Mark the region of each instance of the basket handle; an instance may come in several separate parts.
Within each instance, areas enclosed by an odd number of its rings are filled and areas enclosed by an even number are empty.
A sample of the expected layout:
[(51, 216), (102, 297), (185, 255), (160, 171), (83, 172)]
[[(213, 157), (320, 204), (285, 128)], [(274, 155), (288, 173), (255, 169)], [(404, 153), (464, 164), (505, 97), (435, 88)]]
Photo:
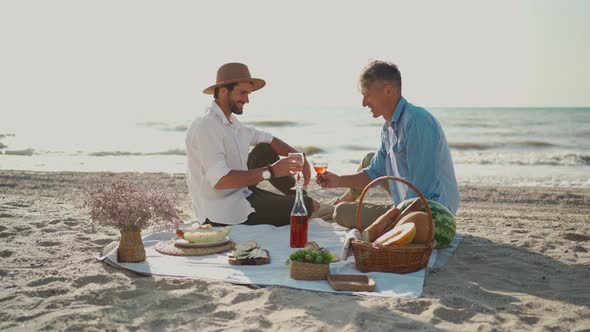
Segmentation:
[(431, 210), (429, 205), (426, 199), (420, 191), (413, 185), (409, 182), (403, 179), (397, 177), (391, 176), (382, 176), (370, 182), (363, 190), (358, 202), (357, 209), (357, 228), (362, 234), (363, 230), (361, 219), (361, 207), (365, 196), (368, 190), (380, 182), (386, 180), (392, 180), (400, 182), (405, 184), (413, 190), (419, 197), (419, 198), (425, 206), (427, 215), (431, 225), (429, 228), (428, 238), (429, 238), (428, 246), (431, 247), (434, 239), (434, 223)]

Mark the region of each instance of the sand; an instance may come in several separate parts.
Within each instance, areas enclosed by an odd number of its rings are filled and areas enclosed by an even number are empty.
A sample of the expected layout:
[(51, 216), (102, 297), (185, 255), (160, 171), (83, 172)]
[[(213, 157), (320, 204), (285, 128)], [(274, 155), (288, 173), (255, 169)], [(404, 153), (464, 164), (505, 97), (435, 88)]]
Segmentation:
[[(275, 287), (258, 288), (198, 280), (145, 277), (113, 268), (94, 259), (101, 249), (120, 235), (115, 229), (101, 228), (91, 234), (88, 214), (81, 206), (81, 186), (94, 178), (108, 183), (116, 173), (54, 173), (11, 171), (0, 171), (0, 330), (186, 330), (195, 331), (235, 330), (342, 331), (428, 330), (523, 330), (578, 331), (590, 328), (590, 189), (574, 189), (461, 186), (462, 203), (458, 216), (458, 231), (466, 236), (446, 266), (431, 272), (426, 280), (423, 297), (416, 299), (381, 299), (319, 293)], [(185, 218), (192, 218), (184, 175), (156, 174), (128, 174), (132, 179), (176, 193)], [(340, 190), (317, 191), (317, 186), (310, 189), (312, 195), (326, 201), (339, 194)], [(376, 188), (369, 199), (385, 202), (386, 196)]]

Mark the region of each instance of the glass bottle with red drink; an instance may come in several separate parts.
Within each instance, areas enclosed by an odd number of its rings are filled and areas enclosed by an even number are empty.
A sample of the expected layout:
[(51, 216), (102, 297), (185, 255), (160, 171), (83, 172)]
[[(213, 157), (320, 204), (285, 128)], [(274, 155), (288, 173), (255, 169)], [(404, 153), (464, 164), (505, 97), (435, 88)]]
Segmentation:
[(303, 186), (300, 184), (296, 184), (296, 196), (293, 208), (291, 213), (290, 230), (290, 247), (295, 248), (303, 248), (307, 242), (308, 236), (308, 214), (304, 203), (303, 194)]

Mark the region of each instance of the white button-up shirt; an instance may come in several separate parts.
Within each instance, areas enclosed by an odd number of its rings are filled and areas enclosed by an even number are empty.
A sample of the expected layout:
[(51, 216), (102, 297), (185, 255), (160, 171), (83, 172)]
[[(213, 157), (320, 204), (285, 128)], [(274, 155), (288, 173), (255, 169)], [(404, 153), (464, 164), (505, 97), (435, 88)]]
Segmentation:
[(247, 170), (247, 160), (250, 146), (260, 143), (270, 143), (274, 137), (270, 134), (241, 124), (232, 113), (229, 122), (223, 112), (214, 101), (211, 106), (205, 110), (205, 115), (195, 118), (188, 128), (185, 141), (188, 160), (187, 181), (189, 192), (192, 198), (192, 205), (198, 220), (203, 223), (207, 218), (214, 222), (228, 224), (239, 224), (245, 222), (249, 214), (255, 211), (246, 198), (253, 193), (246, 187), (233, 189), (213, 189), (220, 179), (232, 170)]

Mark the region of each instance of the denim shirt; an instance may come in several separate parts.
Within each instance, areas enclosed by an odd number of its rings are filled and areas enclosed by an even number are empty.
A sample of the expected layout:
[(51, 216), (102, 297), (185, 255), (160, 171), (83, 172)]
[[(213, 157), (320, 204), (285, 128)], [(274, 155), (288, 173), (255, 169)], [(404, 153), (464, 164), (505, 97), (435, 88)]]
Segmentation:
[[(402, 97), (396, 107), (391, 123), (384, 123), (381, 134), (381, 146), (368, 167), (364, 169), (371, 179), (386, 175), (399, 177), (408, 181), (418, 188), (426, 198), (436, 201), (447, 207), (455, 215), (459, 207), (460, 198), (452, 159), (446, 138), (440, 124), (431, 114), (421, 107), (417, 107), (409, 103)], [(417, 196), (412, 189), (397, 181), (388, 181), (395, 204)]]

